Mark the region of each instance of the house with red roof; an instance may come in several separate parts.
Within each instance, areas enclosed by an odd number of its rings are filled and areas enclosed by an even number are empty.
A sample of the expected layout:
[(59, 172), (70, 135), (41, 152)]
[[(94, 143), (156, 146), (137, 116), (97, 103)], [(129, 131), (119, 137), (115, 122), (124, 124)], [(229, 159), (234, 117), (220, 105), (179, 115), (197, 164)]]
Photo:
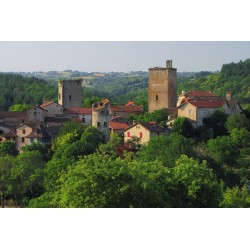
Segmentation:
[(219, 109), (224, 107), (225, 103), (225, 99), (221, 98), (191, 98), (193, 99), (188, 99), (184, 102), (178, 107), (178, 117), (187, 117), (195, 128), (203, 125), (203, 119), (206, 118), (215, 113), (215, 111)]
[(123, 131), (129, 127), (129, 124), (125, 122), (110, 121), (109, 125), (110, 131), (110, 133), (116, 133), (120, 135), (123, 135)]
[(127, 104), (119, 106), (112, 106), (112, 104), (110, 108), (111, 112), (111, 115), (114, 116), (120, 116), (124, 118), (126, 118), (130, 116), (132, 114), (136, 115), (144, 113), (143, 106), (134, 104), (134, 102), (129, 101)]
[(92, 125), (92, 108), (66, 108), (64, 111), (64, 116), (69, 118), (81, 121), (84, 125)]
[(167, 136), (168, 134), (168, 130), (155, 122), (135, 122), (135, 123), (124, 130), (124, 140), (125, 144), (128, 140), (130, 140), (134, 137), (140, 138), (140, 144), (147, 144), (150, 140), (152, 138), (155, 136), (160, 136), (158, 135)]

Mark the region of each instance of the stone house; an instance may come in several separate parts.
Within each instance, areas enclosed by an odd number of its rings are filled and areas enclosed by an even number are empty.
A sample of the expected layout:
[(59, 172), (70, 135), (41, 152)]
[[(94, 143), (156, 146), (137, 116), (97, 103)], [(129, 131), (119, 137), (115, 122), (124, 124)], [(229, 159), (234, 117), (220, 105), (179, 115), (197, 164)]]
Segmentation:
[(49, 117), (53, 117), (57, 115), (62, 115), (63, 113), (63, 106), (57, 103), (52, 101), (46, 100), (45, 102), (38, 106), (41, 108), (45, 110), (47, 110), (46, 116)]
[(140, 144), (147, 144), (150, 140), (152, 138), (155, 136), (160, 136), (158, 135), (167, 136), (168, 134), (168, 130), (154, 122), (137, 122), (135, 123), (124, 130), (124, 141), (125, 143), (133, 137), (141, 138), (140, 139)]
[(39, 106), (36, 106), (27, 111), (28, 119), (29, 121), (34, 120), (41, 121), (39, 122), (44, 122), (44, 120), (46, 116), (48, 111), (44, 109)]

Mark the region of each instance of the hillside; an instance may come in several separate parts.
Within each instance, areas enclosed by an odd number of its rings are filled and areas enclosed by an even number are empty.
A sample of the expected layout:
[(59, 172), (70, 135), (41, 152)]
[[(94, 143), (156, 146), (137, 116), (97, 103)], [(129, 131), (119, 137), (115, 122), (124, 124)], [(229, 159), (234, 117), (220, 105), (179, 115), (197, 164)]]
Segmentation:
[[(2, 90), (0, 94), (0, 110), (8, 110), (10, 106), (14, 104), (23, 103), (35, 105), (46, 99), (57, 100), (57, 84), (58, 79), (69, 79), (80, 78), (84, 79), (83, 86), (83, 106), (90, 107), (93, 102), (105, 98), (109, 98), (113, 104), (120, 105), (132, 100), (139, 105), (143, 105), (147, 111), (148, 96), (147, 92), (148, 80), (148, 73), (143, 71), (126, 73), (118, 72), (114, 72), (102, 74), (97, 72), (92, 73), (67, 70), (62, 72), (53, 71), (47, 72), (41, 72), (14, 74), (0, 74), (0, 86)], [(195, 89), (210, 91), (224, 97), (227, 91), (231, 91), (234, 98), (244, 106), (250, 103), (250, 59), (243, 62), (224, 64), (219, 72), (211, 72), (207, 71), (197, 72), (177, 72), (177, 91), (179, 95), (182, 90), (189, 91)]]

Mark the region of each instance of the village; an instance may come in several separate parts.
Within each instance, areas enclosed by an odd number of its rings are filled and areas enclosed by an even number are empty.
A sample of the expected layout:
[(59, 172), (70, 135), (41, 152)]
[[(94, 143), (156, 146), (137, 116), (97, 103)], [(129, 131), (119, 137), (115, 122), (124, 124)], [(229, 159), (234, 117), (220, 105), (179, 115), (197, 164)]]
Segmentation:
[(117, 133), (123, 137), (125, 143), (132, 138), (139, 138), (139, 144), (146, 144), (155, 136), (161, 135), (166, 136), (170, 134), (172, 125), (177, 117), (186, 117), (190, 121), (194, 128), (203, 126), (203, 119), (209, 117), (218, 110), (222, 110), (227, 114), (234, 114), (242, 112), (242, 108), (232, 97), (232, 92), (225, 93), (224, 99), (211, 92), (197, 90), (193, 90), (188, 92), (182, 91), (181, 95), (177, 96), (177, 77), (176, 73), (177, 69), (172, 67), (172, 60), (168, 60), (165, 67), (155, 67), (149, 69), (148, 96), (148, 112), (152, 112), (163, 109), (168, 115), (168, 119), (164, 127), (154, 121), (148, 122), (127, 121), (130, 115), (144, 114), (144, 107), (136, 104), (132, 101), (120, 106), (113, 106), (108, 99), (93, 103), (92, 108), (88, 108), (82, 107), (82, 80), (60, 80), (58, 83), (58, 102), (47, 100), (27, 111), (18, 112), (10, 111), (0, 111), (0, 130), (4, 132), (0, 136), (0, 142), (4, 142), (9, 141), (14, 142), (18, 151), (21, 153), (24, 147), (33, 143), (50, 144), (56, 137), (60, 129), (66, 122), (73, 121), (81, 123), (86, 126), (93, 126), (99, 129), (102, 133), (104, 142), (109, 141), (110, 133)]

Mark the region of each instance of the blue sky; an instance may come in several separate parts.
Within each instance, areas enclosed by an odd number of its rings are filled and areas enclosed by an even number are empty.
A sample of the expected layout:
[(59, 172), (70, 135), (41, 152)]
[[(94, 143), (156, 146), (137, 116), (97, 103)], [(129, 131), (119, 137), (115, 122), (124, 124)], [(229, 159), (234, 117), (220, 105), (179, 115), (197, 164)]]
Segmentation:
[(146, 72), (149, 67), (164, 66), (167, 59), (173, 59), (173, 65), (179, 72), (186, 71), (200, 71), (204, 70), (213, 71), (220, 70), (223, 63), (236, 62), (250, 58), (250, 42), (167, 42), (102, 42), (97, 42), (0, 42), (0, 72), (7, 72), (11, 71), (15, 72), (24, 71), (28, 72), (35, 71), (64, 70), (69, 69), (90, 72), (99, 72), (121, 71), (125, 72), (141, 70)]

